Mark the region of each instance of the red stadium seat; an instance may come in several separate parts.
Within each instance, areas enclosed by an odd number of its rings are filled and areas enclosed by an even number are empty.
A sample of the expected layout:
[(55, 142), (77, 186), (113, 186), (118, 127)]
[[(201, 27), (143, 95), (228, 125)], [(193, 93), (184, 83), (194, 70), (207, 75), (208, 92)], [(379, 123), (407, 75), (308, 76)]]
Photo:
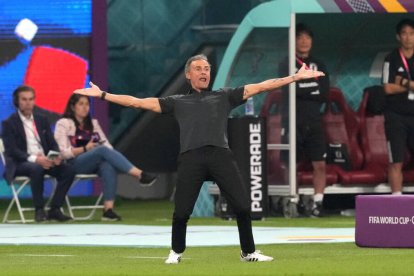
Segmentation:
[(336, 88), (331, 88), (328, 97), (325, 113), (323, 117), (323, 121), (326, 138), (328, 144), (340, 144), (346, 147), (349, 158), (349, 170), (346, 170), (338, 165), (331, 165), (333, 170), (337, 172), (339, 177), (338, 182), (343, 184), (348, 183), (352, 183), (352, 176), (354, 171), (361, 169), (363, 163), (364, 157), (358, 142), (359, 126), (359, 119), (357, 115), (349, 106), (346, 101), (342, 92)]
[[(358, 136), (361, 147), (351, 146), (350, 149), (352, 164), (352, 171), (345, 171), (340, 168), (338, 170), (339, 178), (339, 182), (343, 184), (372, 184), (387, 183), (388, 157), (388, 151), (384, 125), (384, 115), (372, 114), (367, 110), (367, 106), (369, 95), (368, 89), (379, 89), (372, 87), (364, 90), (363, 98), (358, 110), (359, 126), (359, 134), (351, 124), (352, 120), (348, 119), (347, 124), (347, 129), (349, 136), (351, 145), (358, 143)], [(404, 182), (414, 182), (414, 176), (413, 163), (408, 152), (405, 159), (403, 172)], [(361, 149), (363, 154), (363, 159), (359, 159), (359, 149)], [(359, 164), (363, 165), (358, 169)], [(358, 162), (362, 160), (362, 164)]]
[(42, 108), (58, 113), (63, 113), (65, 107), (68, 99), (74, 90), (84, 86), (86, 79), (88, 66), (87, 61), (80, 57), (64, 50), (48, 47), (40, 46), (35, 48), (29, 62), (27, 70), (24, 79), (24, 83), (35, 88), (36, 92), (36, 105)]
[[(368, 89), (378, 89), (378, 87), (365, 88), (361, 103), (358, 111), (358, 115), (360, 119), (360, 139), (361, 145), (365, 159), (361, 170), (353, 171), (348, 175), (344, 182), (346, 184), (372, 184), (387, 183), (388, 162), (388, 152), (387, 143), (384, 126), (384, 116), (381, 114), (372, 114), (368, 111), (367, 106), (369, 98), (369, 94)], [(414, 182), (414, 172), (410, 154), (408, 151), (404, 163), (403, 174), (404, 182)]]
[[(281, 90), (278, 90), (269, 92), (264, 102), (260, 115), (267, 118), (267, 135), (268, 143), (276, 144), (280, 144), (285, 131), (282, 124), (283, 104), (283, 95)], [(275, 184), (287, 184), (288, 176), (287, 167), (281, 159), (281, 150), (268, 150), (268, 181), (270, 185)], [(306, 161), (304, 162), (299, 162), (297, 169), (297, 177), (299, 185), (313, 185), (313, 175), (311, 163)], [(336, 183), (338, 178), (336, 171), (329, 168), (332, 167), (328, 165), (327, 178), (327, 183), (331, 184)]]
[[(298, 164), (297, 169), (297, 177), (298, 185), (304, 186), (305, 185), (313, 185), (313, 169), (311, 163), (312, 162), (307, 161), (306, 162), (302, 162)], [(338, 183), (338, 177), (337, 170), (336, 166), (328, 164), (326, 166), (326, 183), (327, 185), (331, 185), (337, 183)]]
[[(327, 185), (337, 183), (348, 185), (357, 185), (361, 184), (374, 185), (387, 182), (388, 158), (388, 152), (384, 127), (384, 116), (370, 113), (367, 109), (367, 105), (369, 94), (366, 89), (357, 113), (350, 108), (340, 90), (332, 87), (329, 92), (327, 104), (323, 116), (323, 125), (327, 143), (345, 145), (348, 150), (350, 166), (347, 170), (335, 164), (327, 164)], [(282, 102), (282, 92), (276, 91), (269, 94), (265, 101), (262, 109), (261, 116), (267, 117), (267, 131), (268, 143), (281, 143), (283, 126), (282, 127), (281, 107), (276, 107), (276, 114), (269, 115), (270, 110), (274, 109), (274, 105)], [(280, 151), (268, 151), (269, 173), (268, 178), (270, 184), (286, 179), (287, 170), (280, 158)], [(313, 177), (311, 161), (301, 160), (297, 166), (298, 185), (312, 185)], [(414, 155), (407, 152), (403, 167), (403, 174), (404, 182), (414, 183)]]
[[(382, 89), (379, 87), (371, 87), (365, 89), (358, 113), (360, 120), (360, 138), (361, 144), (365, 158), (362, 169), (358, 171), (353, 171), (347, 183), (362, 184), (372, 184), (387, 183), (388, 162), (388, 152), (387, 143), (384, 126), (384, 116), (381, 114), (371, 114), (367, 108), (369, 97), (369, 89)], [(404, 182), (414, 182), (414, 172), (410, 154), (408, 152), (404, 162), (403, 175)]]
[(345, 143), (348, 149), (350, 160), (350, 169), (355, 170), (361, 168), (363, 157), (358, 141), (359, 125), (359, 119), (357, 115), (349, 106), (346, 101), (342, 92), (337, 88), (331, 88), (328, 97), (325, 113), (323, 117), (323, 121), (327, 143)]
[[(323, 126), (327, 144), (340, 144), (346, 147), (348, 152), (351, 169), (355, 169), (360, 167), (363, 159), (362, 153), (358, 145), (358, 141), (355, 135), (359, 132), (358, 118), (353, 110), (348, 106), (342, 93), (338, 88), (332, 87), (329, 92), (325, 109), (323, 116)], [(313, 177), (312, 166), (309, 161), (299, 163), (298, 168), (298, 183), (301, 185), (311, 185)], [(349, 173), (334, 164), (327, 164), (326, 171), (326, 181), (327, 185), (341, 182), (341, 180), (338, 176), (342, 175), (342, 178)]]
[(362, 167), (360, 170), (354, 171), (349, 175), (345, 182), (346, 183), (361, 184), (377, 184), (387, 182), (388, 153), (384, 127), (384, 119), (383, 115), (370, 114), (367, 110), (367, 106), (369, 94), (365, 89), (358, 113), (360, 120), (360, 137), (361, 145), (365, 159)]

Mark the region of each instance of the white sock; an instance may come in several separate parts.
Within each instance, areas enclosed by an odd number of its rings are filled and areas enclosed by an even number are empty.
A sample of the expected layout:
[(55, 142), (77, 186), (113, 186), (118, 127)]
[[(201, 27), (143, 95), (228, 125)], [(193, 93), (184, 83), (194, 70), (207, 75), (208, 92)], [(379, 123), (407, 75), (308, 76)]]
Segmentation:
[(402, 192), (400, 191), (396, 192), (392, 192), (392, 195), (402, 195)]
[(323, 200), (324, 194), (320, 193), (316, 193), (314, 196), (314, 202), (322, 202)]

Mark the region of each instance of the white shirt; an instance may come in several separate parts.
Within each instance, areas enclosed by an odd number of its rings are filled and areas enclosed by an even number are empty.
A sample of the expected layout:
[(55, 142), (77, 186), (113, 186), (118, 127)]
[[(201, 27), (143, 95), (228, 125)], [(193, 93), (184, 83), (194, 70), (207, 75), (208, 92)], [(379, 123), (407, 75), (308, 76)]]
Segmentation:
[(27, 144), (27, 152), (30, 156), (26, 160), (33, 163), (36, 161), (37, 155), (41, 154), (44, 155), (44, 151), (41, 144), (39, 135), (38, 134), (34, 120), (33, 114), (31, 114), (30, 118), (26, 118), (18, 109), (18, 113), (23, 123), (23, 126), (25, 131)]
[[(76, 133), (76, 128), (75, 124), (73, 120), (68, 118), (60, 118), (56, 123), (54, 135), (56, 141), (59, 146), (60, 152), (63, 159), (70, 159), (75, 157), (73, 153), (72, 147), (69, 136), (74, 136)], [(99, 124), (99, 123), (96, 119), (92, 119), (93, 131), (99, 134), (101, 140), (105, 140), (103, 145), (107, 147), (112, 149), (114, 147), (109, 143), (107, 138)]]

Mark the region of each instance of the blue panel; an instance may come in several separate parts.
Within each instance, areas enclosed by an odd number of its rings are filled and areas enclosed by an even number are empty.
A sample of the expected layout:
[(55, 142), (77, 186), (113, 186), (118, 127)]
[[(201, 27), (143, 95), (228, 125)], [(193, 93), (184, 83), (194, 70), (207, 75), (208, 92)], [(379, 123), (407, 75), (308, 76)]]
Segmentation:
[[(17, 86), (22, 84), (28, 63), (33, 50), (33, 47), (29, 47), (18, 54), (15, 59), (7, 63), (0, 66), (0, 104), (2, 107), (0, 110), (0, 120), (6, 119), (9, 115), (15, 111), (15, 109), (12, 103), (12, 92)], [(1, 132), (1, 125), (0, 127), (0, 134)], [(1, 39), (0, 44), (1, 46)]]
[(91, 180), (84, 180), (86, 181), (81, 181), (74, 186), (74, 187), (70, 189), (69, 196), (76, 196), (93, 195), (94, 189), (93, 191), (93, 186), (94, 182)]
[[(93, 181), (82, 181), (82, 182), (77, 184), (77, 185), (70, 189), (69, 196), (89, 196), (94, 194), (94, 190)], [(0, 179), (0, 198), (11, 198), (12, 194), (11, 190), (7, 184), (4, 179)], [(29, 199), (33, 197), (32, 196), (30, 185), (28, 185), (20, 192), (19, 198), (25, 198)], [(51, 181), (46, 181), (44, 188), (44, 195), (46, 199), (51, 196), (52, 189), (53, 187)]]
[(10, 1), (4, 0), (0, 2), (0, 101), (2, 108), (0, 111), (0, 120), (4, 120), (7, 116), (15, 110), (11, 102), (11, 94), (14, 89), (23, 82), (31, 55), (34, 47), (29, 42), (18, 39), (14, 32), (16, 26), (20, 20), (27, 18), (37, 25), (38, 30), (31, 42), (34, 46), (51, 44), (85, 58), (89, 58), (89, 49), (88, 45), (79, 45), (81, 42), (74, 46), (74, 42), (70, 39), (86, 38), (90, 36), (91, 32), (91, 10), (92, 0), (79, 0), (75, 1), (57, 0), (51, 1), (47, 0), (31, 1), (20, 0)]
[[(35, 46), (47, 46), (64, 50), (88, 60), (90, 55), (89, 40), (92, 28), (92, 0), (38, 0), (34, 1), (20, 0), (0, 0), (0, 117), (0, 121), (6, 119), (15, 109), (12, 103), (12, 92), (17, 86), (22, 84)], [(17, 37), (14, 32), (16, 26), (21, 20), (26, 18), (33, 22), (38, 28), (38, 29), (33, 39), (28, 41)], [(0, 197), (10, 197), (10, 189), (2, 178), (0, 184)], [(77, 194), (92, 195), (92, 184), (86, 184), (79, 188)], [(30, 187), (22, 193), (27, 197), (31, 197)], [(50, 193), (49, 183), (45, 188), (45, 194)], [(86, 81), (88, 82), (90, 78), (86, 75)], [(48, 66), (47, 60), (43, 63)], [(0, 165), (1, 170), (3, 170), (2, 165)]]
[(64, 36), (69, 34), (84, 35), (89, 35), (91, 31), (91, 10), (92, 0), (77, 0), (73, 1), (61, 0), (39, 0), (35, 1), (19, 0), (8, 1), (8, 0), (0, 1), (0, 39), (5, 38), (14, 38), (13, 29), (20, 20), (27, 17), (39, 26), (38, 37), (51, 37)]

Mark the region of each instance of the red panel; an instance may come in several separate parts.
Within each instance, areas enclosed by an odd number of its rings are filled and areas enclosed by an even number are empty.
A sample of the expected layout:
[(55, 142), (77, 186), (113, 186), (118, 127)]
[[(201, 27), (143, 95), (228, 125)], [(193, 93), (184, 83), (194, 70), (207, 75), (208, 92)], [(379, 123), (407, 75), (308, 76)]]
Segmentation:
[(63, 113), (66, 104), (69, 97), (76, 88), (84, 87), (87, 74), (87, 62), (82, 58), (64, 50), (48, 47), (41, 46), (35, 48), (29, 63), (24, 80), (24, 83), (35, 88), (36, 92), (36, 105), (42, 108), (59, 113)]

